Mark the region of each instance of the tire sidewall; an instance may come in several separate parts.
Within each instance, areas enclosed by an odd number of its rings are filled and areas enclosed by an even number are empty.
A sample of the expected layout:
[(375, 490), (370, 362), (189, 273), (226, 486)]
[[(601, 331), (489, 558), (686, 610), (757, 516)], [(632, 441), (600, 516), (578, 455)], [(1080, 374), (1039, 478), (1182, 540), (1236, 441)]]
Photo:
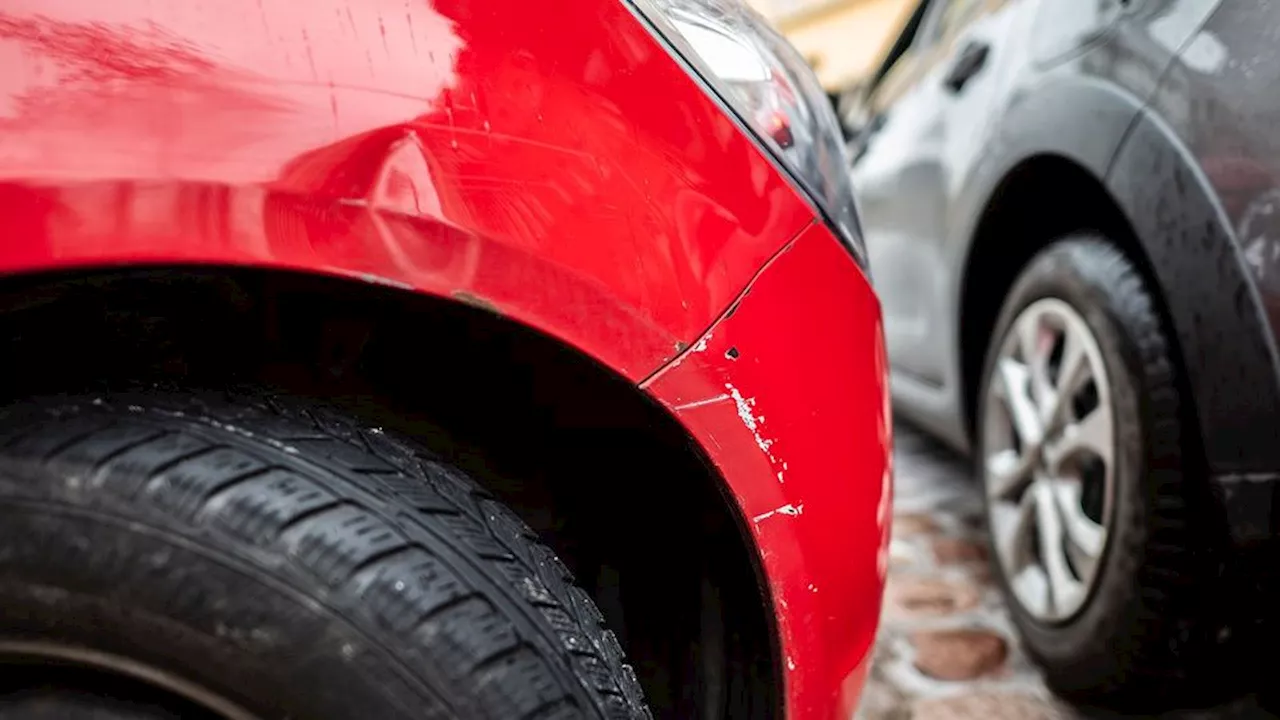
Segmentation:
[[(1, 572), (0, 645), (45, 646), (97, 654), (118, 660), (84, 667), (154, 683), (147, 674), (135, 674), (125, 668), (153, 669), (214, 696), (255, 717), (371, 718), (410, 719), (433, 699), (402, 667), (360, 629), (332, 610), (288, 587), (291, 577), (266, 578), (259, 566), (233, 562), (174, 529), (143, 525), (134, 518), (97, 508), (91, 511), (56, 500), (29, 500), (17, 506), (9, 493), (1, 510), (0, 544), (7, 548)], [(10, 489), (14, 472), (0, 470), (0, 488)], [(479, 717), (479, 707), (462, 703), (460, 713)], [(31, 655), (35, 662), (59, 662), (59, 656)], [(51, 478), (35, 472), (25, 481), (49, 483)]]

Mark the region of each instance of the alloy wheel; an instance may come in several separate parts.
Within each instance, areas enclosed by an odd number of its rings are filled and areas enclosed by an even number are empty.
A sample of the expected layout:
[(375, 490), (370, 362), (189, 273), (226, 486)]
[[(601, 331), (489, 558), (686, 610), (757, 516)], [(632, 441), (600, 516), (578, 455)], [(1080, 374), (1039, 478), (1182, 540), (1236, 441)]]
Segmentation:
[(1112, 524), (1115, 489), (1115, 431), (1110, 386), (1098, 341), (1081, 315), (1061, 299), (1045, 298), (1032, 303), (1020, 313), (1001, 342), (987, 385), (981, 454), (989, 524), (996, 555), (1015, 599), (1029, 615), (1043, 622), (1067, 621), (1083, 608), (1097, 580)]

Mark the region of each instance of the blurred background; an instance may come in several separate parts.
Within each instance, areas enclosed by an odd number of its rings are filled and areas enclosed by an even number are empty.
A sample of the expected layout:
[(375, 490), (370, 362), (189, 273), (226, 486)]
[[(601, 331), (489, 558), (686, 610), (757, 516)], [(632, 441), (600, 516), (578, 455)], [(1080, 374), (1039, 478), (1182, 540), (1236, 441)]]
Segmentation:
[(896, 36), (906, 19), (917, 3), (913, 0), (748, 0), (752, 5), (780, 29), (808, 60), (829, 93), (835, 94), (856, 86), (873, 71), (890, 39)]

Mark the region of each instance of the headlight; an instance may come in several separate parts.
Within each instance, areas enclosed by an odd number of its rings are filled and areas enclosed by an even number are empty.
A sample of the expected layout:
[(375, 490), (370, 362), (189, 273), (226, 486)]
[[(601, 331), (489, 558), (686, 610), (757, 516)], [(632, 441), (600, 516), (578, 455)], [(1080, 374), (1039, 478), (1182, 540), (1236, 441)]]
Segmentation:
[(713, 92), (764, 146), (846, 244), (860, 264), (866, 268), (866, 258), (851, 185), (843, 138), (835, 113), (817, 79), (797, 51), (754, 11), (739, 0), (629, 0), (642, 16), (668, 41)]

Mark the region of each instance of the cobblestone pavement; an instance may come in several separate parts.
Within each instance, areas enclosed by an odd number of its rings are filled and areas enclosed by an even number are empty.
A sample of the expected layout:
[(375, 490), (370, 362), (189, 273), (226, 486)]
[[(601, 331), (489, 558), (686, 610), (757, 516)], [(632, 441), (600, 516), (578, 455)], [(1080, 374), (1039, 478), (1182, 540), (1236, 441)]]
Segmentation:
[[(884, 613), (871, 676), (855, 720), (1075, 720), (1086, 717), (1054, 701), (1036, 671), (1017, 646), (1016, 637), (996, 586), (991, 581), (981, 522), (981, 501), (976, 485), (970, 480), (967, 463), (912, 429), (897, 427), (895, 522)], [(1228, 708), (1170, 716), (1183, 720), (1194, 718), (1271, 718), (1246, 699)]]

